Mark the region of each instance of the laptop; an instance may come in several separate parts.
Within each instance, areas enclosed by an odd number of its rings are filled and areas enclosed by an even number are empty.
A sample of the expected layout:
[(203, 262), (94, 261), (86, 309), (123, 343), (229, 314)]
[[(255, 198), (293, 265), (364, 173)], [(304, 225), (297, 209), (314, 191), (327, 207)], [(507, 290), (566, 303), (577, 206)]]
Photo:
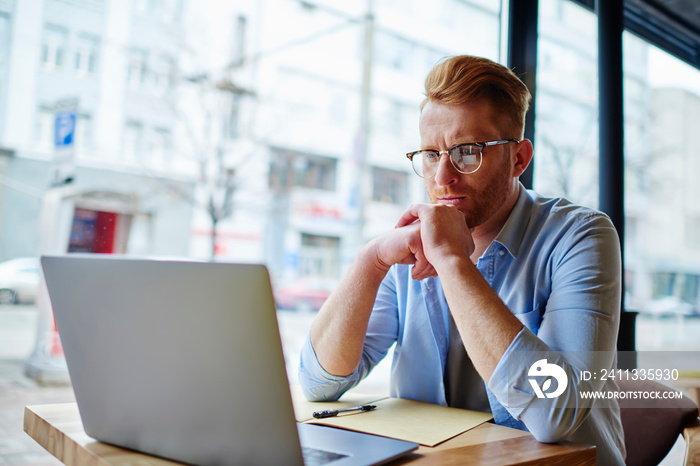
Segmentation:
[[(71, 254), (63, 256), (44, 256), (40, 259), (85, 433), (100, 441), (185, 463), (204, 465), (235, 464), (329, 464), (333, 466), (383, 464), (416, 449), (418, 444), (324, 426), (296, 423), (268, 272), (264, 265), (137, 259), (121, 257)], [(303, 458), (302, 450), (310, 452), (309, 460)]]

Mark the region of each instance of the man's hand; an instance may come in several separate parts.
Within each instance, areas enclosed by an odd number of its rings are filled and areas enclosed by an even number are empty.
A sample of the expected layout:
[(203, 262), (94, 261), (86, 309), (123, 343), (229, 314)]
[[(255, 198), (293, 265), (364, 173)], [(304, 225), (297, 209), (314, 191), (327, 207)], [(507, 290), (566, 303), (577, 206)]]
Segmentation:
[(420, 240), (425, 258), (441, 276), (441, 282), (450, 311), (474, 366), (484, 380), (489, 381), (495, 369), (506, 350), (521, 329), (523, 325), (510, 311), (472, 262), (471, 257), (475, 250), (474, 240), (462, 213), (453, 206), (418, 204), (410, 207), (403, 215), (397, 225), (398, 229), (408, 225), (420, 225)]
[(373, 262), (377, 268), (385, 272), (394, 264), (413, 264), (412, 273), (412, 278), (419, 280), (436, 275), (435, 270), (426, 258), (421, 241), (421, 224), (417, 222), (402, 226), (377, 238), (368, 244)]
[(428, 204), (414, 204), (402, 215), (397, 224), (397, 229), (419, 226), (420, 237), (418, 243), (422, 246), (421, 257), (425, 258), (431, 267), (438, 269), (441, 262), (452, 257), (469, 258), (476, 248), (467, 224), (461, 212), (456, 208), (451, 206)]

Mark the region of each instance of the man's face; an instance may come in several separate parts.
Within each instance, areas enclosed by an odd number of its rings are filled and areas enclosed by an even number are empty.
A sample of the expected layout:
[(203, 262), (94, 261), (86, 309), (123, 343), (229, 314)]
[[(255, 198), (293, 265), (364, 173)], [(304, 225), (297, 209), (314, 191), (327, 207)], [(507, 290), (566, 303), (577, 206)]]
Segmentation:
[[(513, 199), (517, 192), (517, 180), (514, 176), (514, 143), (488, 147), (483, 150), (481, 167), (475, 172), (470, 174), (463, 174), (457, 171), (446, 154), (441, 155), (437, 171), (433, 177), (425, 178), (425, 186), (430, 202), (436, 204), (452, 205), (458, 208), (464, 215), (469, 228), (477, 227), (492, 219), (498, 219), (505, 215), (512, 204), (506, 202)], [(446, 150), (457, 144), (490, 141), (512, 138), (514, 134), (504, 134), (490, 103), (484, 98), (461, 105), (446, 105), (428, 101), (424, 107), (420, 119), (421, 149)]]

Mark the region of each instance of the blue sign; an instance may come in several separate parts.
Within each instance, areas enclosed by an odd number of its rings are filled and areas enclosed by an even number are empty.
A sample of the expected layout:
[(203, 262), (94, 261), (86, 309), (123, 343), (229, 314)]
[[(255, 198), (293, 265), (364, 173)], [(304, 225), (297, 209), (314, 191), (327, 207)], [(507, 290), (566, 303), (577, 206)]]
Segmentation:
[(65, 149), (73, 147), (75, 130), (77, 117), (75, 110), (63, 110), (56, 112), (55, 120), (55, 147), (58, 149)]

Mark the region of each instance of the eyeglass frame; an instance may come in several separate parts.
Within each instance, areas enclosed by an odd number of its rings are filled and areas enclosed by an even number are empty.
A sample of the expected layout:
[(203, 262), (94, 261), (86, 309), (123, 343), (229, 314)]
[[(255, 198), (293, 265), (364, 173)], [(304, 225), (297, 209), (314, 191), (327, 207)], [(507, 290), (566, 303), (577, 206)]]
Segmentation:
[[(448, 154), (451, 163), (457, 172), (464, 174), (473, 174), (481, 167), (483, 159), (483, 149), (492, 146), (506, 144), (511, 142), (518, 143), (523, 141), (516, 139), (504, 139), (502, 140), (498, 140), (485, 142), (463, 143), (457, 144), (444, 151), (426, 149), (410, 152), (406, 154), (407, 158), (411, 161), (411, 165), (415, 174), (422, 178), (429, 178), (434, 177), (437, 170), (431, 175), (426, 177), (418, 173), (414, 164), (413, 163), (413, 158), (416, 154), (423, 153), (437, 153), (438, 160), (443, 154)], [(452, 151), (457, 148), (463, 146), (470, 146), (478, 148), (479, 155), (480, 155), (479, 165), (473, 171), (465, 172), (458, 169), (451, 155)]]

